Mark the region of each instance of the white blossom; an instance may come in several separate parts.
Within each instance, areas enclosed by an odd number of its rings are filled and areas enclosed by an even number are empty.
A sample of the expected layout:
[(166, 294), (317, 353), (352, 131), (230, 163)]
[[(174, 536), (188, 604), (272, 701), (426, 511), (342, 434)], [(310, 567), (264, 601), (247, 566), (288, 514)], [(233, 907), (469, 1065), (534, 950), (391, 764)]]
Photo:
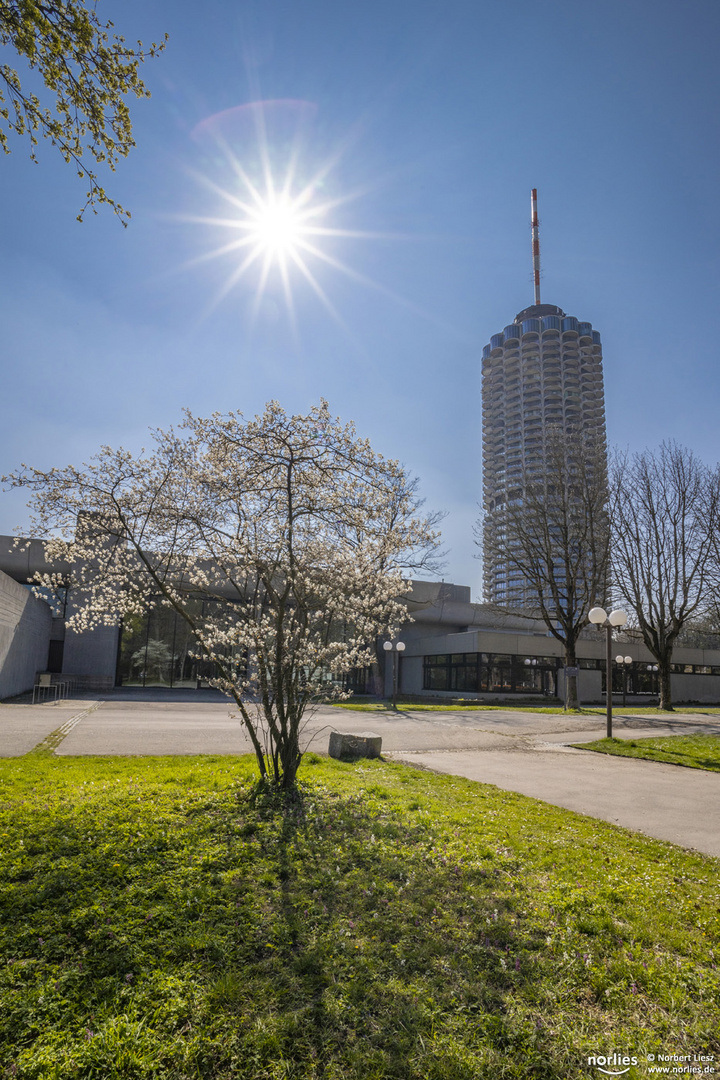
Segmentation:
[(254, 747), (262, 777), (287, 787), (296, 781), (304, 713), (316, 701), (348, 696), (333, 679), (374, 662), (377, 635), (392, 635), (408, 616), (400, 597), (410, 589), (407, 570), (436, 569), (438, 515), (422, 516), (414, 482), (397, 461), (383, 459), (349, 426), (331, 417), (325, 400), (304, 416), (288, 416), (277, 402), (269, 402), (263, 415), (247, 421), (238, 412), (196, 419), (188, 410), (179, 430), (153, 431), (154, 448), (137, 456), (105, 446), (88, 464), (45, 472), (26, 467), (5, 480), (31, 491), (32, 527), (42, 539), (54, 572), (36, 575), (35, 584), (43, 588), (71, 587), (75, 611), (69, 623), (78, 631), (144, 614), (158, 603), (174, 609), (190, 626), (198, 654), (215, 662), (215, 684), (235, 701)]

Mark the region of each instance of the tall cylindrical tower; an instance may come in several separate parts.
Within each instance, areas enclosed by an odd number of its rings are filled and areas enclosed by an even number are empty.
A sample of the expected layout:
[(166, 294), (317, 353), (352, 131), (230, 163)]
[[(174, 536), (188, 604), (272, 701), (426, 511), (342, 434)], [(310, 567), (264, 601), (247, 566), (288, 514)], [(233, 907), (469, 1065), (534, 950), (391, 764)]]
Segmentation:
[(525, 475), (541, 473), (545, 467), (545, 451), (548, 434), (559, 432), (566, 436), (578, 432), (605, 446), (605, 425), (601, 338), (589, 322), (581, 321), (550, 304), (536, 304), (520, 312), (483, 350), (482, 371), (483, 429), (484, 600), (504, 606), (524, 605), (533, 600), (521, 575), (503, 559), (502, 511), (509, 490), (517, 491)]

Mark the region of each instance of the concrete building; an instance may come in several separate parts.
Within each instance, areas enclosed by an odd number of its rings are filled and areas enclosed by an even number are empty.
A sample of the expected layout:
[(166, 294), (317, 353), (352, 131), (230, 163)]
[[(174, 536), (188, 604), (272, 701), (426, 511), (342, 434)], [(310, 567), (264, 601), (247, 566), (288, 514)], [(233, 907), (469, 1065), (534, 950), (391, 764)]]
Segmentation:
[(553, 305), (540, 303), (536, 199), (533, 191), (533, 258), (535, 269), (535, 304), (521, 311), (483, 350), (482, 366), (483, 444), (484, 570), (483, 591), (486, 602), (518, 607), (531, 600), (522, 576), (503, 557), (502, 515), (509, 493), (521, 492), (524, 476), (545, 472), (548, 437), (582, 432), (596, 444), (605, 447), (605, 423), (601, 341), (598, 330)]
[(33, 596), (29, 591), (6, 574), (0, 571), (0, 700), (19, 694), (33, 686), (37, 672), (45, 672), (47, 667), (53, 620), (52, 612), (47, 604)]
[[(563, 647), (540, 620), (519, 614), (500, 615), (491, 605), (471, 603), (470, 587), (415, 581), (406, 603), (413, 620), (402, 627), (399, 636), (406, 648), (398, 657), (398, 694), (412, 696), (509, 702), (547, 697), (565, 699)], [(673, 654), (671, 689), (674, 702), (712, 703), (720, 701), (720, 648), (689, 648), (677, 646)], [(637, 632), (616, 632), (613, 653), (632, 657), (628, 666), (613, 664), (612, 682), (614, 699), (619, 702), (656, 704), (659, 688), (655, 661)], [(601, 703), (605, 694), (605, 633), (588, 626), (578, 642), (578, 692), (581, 703)], [(392, 694), (394, 656), (386, 655), (385, 696)]]
[[(161, 607), (122, 626), (104, 626), (78, 634), (65, 626), (73, 608), (72, 594), (50, 603), (32, 596), (29, 583), (34, 573), (50, 571), (40, 540), (15, 548), (12, 537), (0, 537), (0, 700), (31, 690), (40, 672), (71, 679), (81, 689), (101, 693), (118, 686), (194, 688), (212, 674), (208, 662), (194, 659), (184, 628)], [(541, 621), (519, 614), (501, 615), (488, 605), (471, 602), (470, 587), (447, 583), (414, 581), (406, 602), (409, 618), (398, 635), (406, 646), (398, 665), (398, 689), (401, 694), (426, 697), (516, 701), (541, 698), (564, 698), (563, 650)], [(675, 701), (720, 702), (720, 649), (675, 648), (671, 690)], [(653, 702), (658, 690), (653, 657), (633, 633), (618, 635), (617, 651), (632, 657), (632, 664), (624, 671), (613, 672), (613, 686), (620, 700), (625, 678), (628, 701)], [(605, 637), (589, 627), (578, 642), (579, 691), (582, 702), (601, 702), (605, 683)], [(386, 654), (385, 693), (391, 696), (395, 654)]]

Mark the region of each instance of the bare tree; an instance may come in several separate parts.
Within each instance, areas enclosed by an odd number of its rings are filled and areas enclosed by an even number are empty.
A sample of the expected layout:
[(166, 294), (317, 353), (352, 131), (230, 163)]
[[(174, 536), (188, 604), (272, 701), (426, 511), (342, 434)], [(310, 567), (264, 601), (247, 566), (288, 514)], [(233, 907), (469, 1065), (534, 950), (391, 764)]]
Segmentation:
[[(324, 401), (306, 416), (289, 416), (273, 401), (263, 415), (246, 422), (237, 412), (199, 420), (188, 413), (179, 431), (154, 432), (155, 452), (136, 456), (106, 447), (87, 465), (43, 472), (27, 468), (7, 480), (32, 492), (33, 528), (46, 539), (45, 554), (65, 575), (71, 566), (79, 611), (70, 622), (78, 629), (146, 613), (156, 602), (174, 610), (189, 626), (199, 655), (214, 661), (214, 683), (235, 701), (255, 751), (261, 777), (283, 788), (293, 788), (302, 754), (300, 743), (304, 713), (317, 700), (346, 696), (338, 682), (347, 671), (372, 663), (376, 635), (392, 633), (408, 615), (399, 598), (410, 587), (402, 572), (432, 567), (438, 539), (433, 516), (420, 516), (415, 485), (398, 463), (382, 458), (348, 426), (331, 417)], [(54, 574), (39, 577), (38, 586), (53, 587)]]
[(718, 473), (707, 468), (691, 451), (673, 442), (664, 442), (657, 452), (644, 451), (631, 457), (626, 453), (615, 454), (611, 469), (611, 499), (613, 571), (614, 587), (633, 610), (644, 642), (658, 664), (661, 709), (672, 710), (670, 678), (673, 648), (684, 626), (708, 607), (717, 545), (716, 531), (720, 522), (720, 486)]
[[(504, 565), (517, 581), (517, 591), (506, 607), (526, 609), (542, 619), (552, 635), (563, 645), (565, 666), (572, 669), (577, 667), (576, 644), (591, 608), (606, 597), (610, 530), (607, 513), (607, 467), (604, 441), (578, 433), (569, 435), (559, 430), (548, 431), (543, 458), (531, 466), (526, 466), (515, 485), (507, 484), (503, 507), (494, 509), (491, 523), (487, 514), (476, 530), (485, 558)], [(577, 675), (567, 675), (566, 708), (578, 708)]]

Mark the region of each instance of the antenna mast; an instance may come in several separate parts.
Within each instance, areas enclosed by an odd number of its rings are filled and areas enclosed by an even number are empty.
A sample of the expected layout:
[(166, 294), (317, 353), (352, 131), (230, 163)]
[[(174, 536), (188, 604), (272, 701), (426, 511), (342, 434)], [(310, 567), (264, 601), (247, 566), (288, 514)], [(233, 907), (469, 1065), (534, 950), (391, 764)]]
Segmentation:
[(537, 305), (541, 304), (540, 295), (540, 259), (539, 236), (539, 230), (537, 208), (537, 189), (532, 189), (531, 194), (532, 234), (532, 252), (534, 281), (535, 303)]

